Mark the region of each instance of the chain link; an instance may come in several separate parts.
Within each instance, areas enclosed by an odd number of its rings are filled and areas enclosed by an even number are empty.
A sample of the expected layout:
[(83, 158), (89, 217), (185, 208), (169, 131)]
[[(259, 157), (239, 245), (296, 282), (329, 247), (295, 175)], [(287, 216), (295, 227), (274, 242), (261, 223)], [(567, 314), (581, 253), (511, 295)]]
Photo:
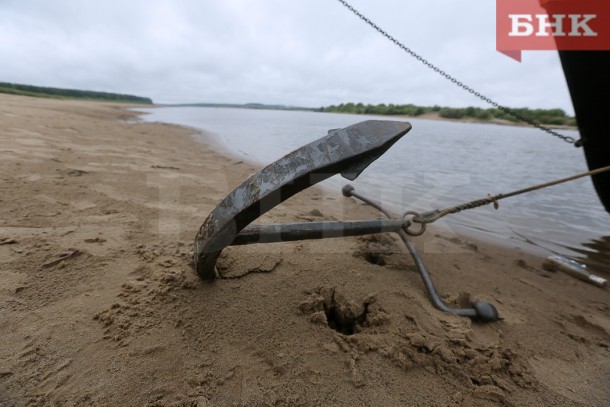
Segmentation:
[(560, 139), (568, 143), (573, 144), (577, 147), (582, 147), (581, 140), (577, 141), (572, 137), (563, 135), (522, 115), (510, 108), (499, 104), (493, 100), (468, 86), (430, 62), (414, 51), (399, 41), (358, 11), (352, 6), (344, 0), (337, 0), (343, 5), (361, 19), (397, 46), (423, 64), (448, 80), (497, 109), (516, 118), (517, 119)]

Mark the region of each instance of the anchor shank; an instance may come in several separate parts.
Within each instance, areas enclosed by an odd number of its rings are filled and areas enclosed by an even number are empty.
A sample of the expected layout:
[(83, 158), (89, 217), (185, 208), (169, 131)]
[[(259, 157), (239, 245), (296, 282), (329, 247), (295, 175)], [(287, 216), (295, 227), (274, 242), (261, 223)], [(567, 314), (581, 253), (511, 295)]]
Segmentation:
[(377, 220), (357, 221), (344, 221), (310, 222), (279, 224), (258, 224), (250, 225), (245, 228), (236, 236), (231, 245), (242, 245), (258, 243), (269, 243), (289, 241), (306, 240), (366, 235), (379, 233), (394, 232), (398, 233), (402, 229), (404, 222), (402, 219), (375, 219)]

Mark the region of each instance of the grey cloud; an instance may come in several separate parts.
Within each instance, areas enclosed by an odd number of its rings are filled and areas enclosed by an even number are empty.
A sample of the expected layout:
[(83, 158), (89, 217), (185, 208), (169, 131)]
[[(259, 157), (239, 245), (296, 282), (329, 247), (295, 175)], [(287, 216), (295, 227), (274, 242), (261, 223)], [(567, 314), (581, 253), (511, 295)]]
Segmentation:
[[(317, 106), (343, 102), (439, 104), (457, 106), (485, 104), (447, 81), (405, 54), (352, 15), (335, 0), (227, 0), (135, 1), (11, 0), (0, 2), (0, 81), (123, 92), (149, 96), (158, 102), (254, 102)], [(509, 106), (559, 107), (572, 111), (559, 60), (553, 52), (526, 52), (521, 65), (495, 51), (495, 9), (493, 0), (458, 2), (451, 0), (410, 1), (392, 0), (375, 1), (352, 0), (353, 5), (406, 44), (465, 83)]]

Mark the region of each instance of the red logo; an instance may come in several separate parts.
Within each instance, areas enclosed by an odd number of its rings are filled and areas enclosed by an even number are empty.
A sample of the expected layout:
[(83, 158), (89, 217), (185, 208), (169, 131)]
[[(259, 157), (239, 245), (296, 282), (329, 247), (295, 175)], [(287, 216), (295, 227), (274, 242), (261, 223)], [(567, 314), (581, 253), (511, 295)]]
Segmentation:
[(521, 62), (521, 50), (610, 50), (610, 1), (606, 0), (496, 0), (496, 49), (500, 52)]

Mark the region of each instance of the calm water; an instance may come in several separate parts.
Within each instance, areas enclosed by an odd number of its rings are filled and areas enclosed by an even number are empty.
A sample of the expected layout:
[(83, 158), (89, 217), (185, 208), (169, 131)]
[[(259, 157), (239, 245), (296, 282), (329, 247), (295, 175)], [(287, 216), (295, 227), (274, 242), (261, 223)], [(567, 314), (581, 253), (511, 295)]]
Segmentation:
[[(563, 177), (587, 170), (583, 151), (534, 129), (483, 124), (461, 123), (416, 119), (400, 119), (409, 121), (414, 128), (372, 165), (353, 183), (357, 190), (371, 194), (399, 211), (408, 209), (427, 210), (446, 207), (494, 194), (503, 193)], [(556, 252), (586, 258), (610, 269), (607, 256), (610, 228), (610, 217), (600, 204), (589, 179), (586, 178), (502, 201), (498, 211), (489, 206), (450, 216), (444, 223), (450, 228), (504, 242), (510, 245), (544, 253)], [(188, 107), (141, 109), (146, 112), (143, 120), (182, 124), (214, 134), (225, 147), (262, 167), (304, 144), (324, 136), (329, 129), (340, 128), (368, 119), (381, 119), (376, 117), (310, 112)], [(325, 187), (337, 190), (347, 181), (337, 176), (323, 183)], [(563, 131), (567, 135), (578, 138), (576, 131)]]

